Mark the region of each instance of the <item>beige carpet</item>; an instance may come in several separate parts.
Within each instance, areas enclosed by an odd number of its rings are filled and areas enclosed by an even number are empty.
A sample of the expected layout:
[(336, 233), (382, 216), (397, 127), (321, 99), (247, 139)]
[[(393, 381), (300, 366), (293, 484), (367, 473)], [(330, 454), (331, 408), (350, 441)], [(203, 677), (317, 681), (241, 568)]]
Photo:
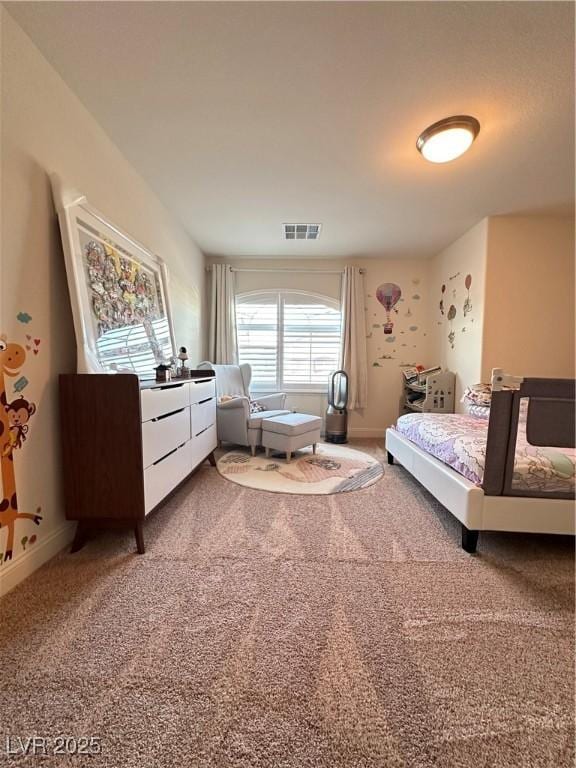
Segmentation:
[[(573, 541), (565, 538), (481, 534), (478, 557), (460, 550), (457, 524), (399, 466), (387, 467), (380, 483), (354, 493), (314, 497), (271, 494), (234, 486), (207, 465), (146, 525), (147, 555), (134, 556), (132, 537), (115, 534), (98, 539), (76, 555), (62, 555), (7, 596), (0, 608), (0, 756), (5, 735), (99, 735), (103, 754), (94, 758), (52, 758), (25, 762), (0, 758), (0, 764), (103, 766), (119, 768), (291, 766), (295, 768), (471, 766), (567, 767), (573, 765)], [(378, 447), (358, 444), (384, 458)]]

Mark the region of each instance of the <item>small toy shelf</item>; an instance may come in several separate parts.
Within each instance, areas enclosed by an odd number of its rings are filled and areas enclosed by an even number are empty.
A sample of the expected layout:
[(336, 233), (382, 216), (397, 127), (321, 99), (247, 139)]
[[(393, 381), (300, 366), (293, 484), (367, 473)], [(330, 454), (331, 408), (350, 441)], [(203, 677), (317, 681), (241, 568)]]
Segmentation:
[(428, 413), (454, 413), (455, 374), (449, 371), (442, 371), (428, 374), (424, 371), (415, 382), (403, 381), (403, 391), (400, 410), (401, 414), (413, 412)]

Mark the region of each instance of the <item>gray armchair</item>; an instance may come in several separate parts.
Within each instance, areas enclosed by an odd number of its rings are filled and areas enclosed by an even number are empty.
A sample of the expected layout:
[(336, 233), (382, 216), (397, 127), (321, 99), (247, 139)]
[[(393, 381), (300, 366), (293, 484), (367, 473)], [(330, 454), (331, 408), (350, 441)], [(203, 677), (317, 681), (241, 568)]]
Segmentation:
[[(204, 362), (197, 367), (201, 369), (211, 369), (215, 371), (217, 399), (217, 432), (219, 442), (227, 442), (250, 447), (253, 456), (261, 442), (261, 423), (264, 418), (285, 414), (291, 412), (285, 408), (286, 393), (278, 393), (257, 396), (255, 400), (266, 408), (266, 410), (250, 414), (250, 394), (251, 368), (250, 364), (236, 365), (220, 365)], [(220, 403), (223, 396), (232, 397)]]

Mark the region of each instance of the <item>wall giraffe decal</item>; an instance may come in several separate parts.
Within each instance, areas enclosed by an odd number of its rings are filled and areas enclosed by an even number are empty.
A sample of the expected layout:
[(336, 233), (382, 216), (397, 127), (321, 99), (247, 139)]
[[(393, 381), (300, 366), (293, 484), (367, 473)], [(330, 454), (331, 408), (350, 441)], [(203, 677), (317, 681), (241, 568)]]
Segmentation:
[(0, 528), (7, 528), (7, 536), (5, 544), (4, 561), (12, 559), (16, 521), (20, 519), (29, 519), (39, 526), (42, 517), (38, 514), (18, 512), (18, 508), (14, 462), (14, 445), (11, 439), (13, 427), (10, 417), (10, 410), (7, 398), (5, 382), (5, 375), (12, 378), (18, 375), (26, 359), (26, 353), (23, 347), (15, 343), (10, 343), (0, 337), (0, 464), (2, 483), (2, 500), (0, 504)]

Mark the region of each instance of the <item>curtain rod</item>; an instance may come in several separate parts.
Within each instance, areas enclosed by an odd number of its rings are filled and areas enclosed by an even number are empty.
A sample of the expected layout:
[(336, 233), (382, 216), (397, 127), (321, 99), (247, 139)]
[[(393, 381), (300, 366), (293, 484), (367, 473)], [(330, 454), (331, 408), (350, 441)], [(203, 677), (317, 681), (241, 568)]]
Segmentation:
[[(239, 268), (231, 267), (232, 272), (264, 273), (301, 273), (324, 274), (336, 274), (343, 275), (344, 270), (305, 269), (293, 268)], [(207, 272), (211, 270), (212, 264), (206, 267)], [(362, 269), (359, 271), (364, 275), (364, 270)]]

